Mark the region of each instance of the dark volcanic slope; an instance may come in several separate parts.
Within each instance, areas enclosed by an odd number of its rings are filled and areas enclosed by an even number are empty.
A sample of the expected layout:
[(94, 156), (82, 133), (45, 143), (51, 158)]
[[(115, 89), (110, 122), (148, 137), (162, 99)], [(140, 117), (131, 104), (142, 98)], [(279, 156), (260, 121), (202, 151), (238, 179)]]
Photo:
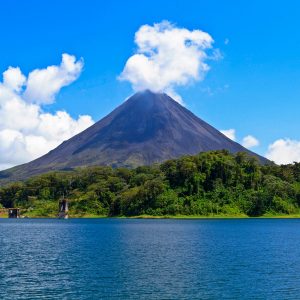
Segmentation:
[(26, 164), (1, 172), (0, 178), (10, 180), (17, 180), (52, 170), (65, 169), (81, 166), (96, 165), (129, 166), (131, 167), (159, 162), (187, 154), (196, 154), (203, 151), (226, 149), (233, 153), (243, 151), (256, 155), (262, 162), (266, 160), (229, 139), (217, 130), (200, 119), (188, 110), (176, 102), (166, 94), (159, 94), (146, 91), (138, 93), (133, 96), (107, 116), (86, 130), (70, 139), (40, 158)]

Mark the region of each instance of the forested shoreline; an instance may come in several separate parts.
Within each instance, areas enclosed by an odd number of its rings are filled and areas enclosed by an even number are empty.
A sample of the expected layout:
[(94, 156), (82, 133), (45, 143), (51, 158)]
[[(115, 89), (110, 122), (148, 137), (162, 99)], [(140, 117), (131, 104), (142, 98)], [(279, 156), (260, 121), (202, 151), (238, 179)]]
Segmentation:
[(279, 166), (274, 164), (262, 165), (254, 158), (244, 153), (230, 154), (227, 150), (206, 152), (193, 156), (186, 156), (159, 164), (139, 167), (135, 169), (103, 167), (80, 168), (73, 171), (53, 172), (31, 178), (24, 182), (14, 182), (0, 188), (0, 207), (21, 207), (23, 215), (33, 217), (53, 217), (57, 216), (58, 201), (63, 198), (68, 198), (70, 205), (70, 216), (133, 216), (148, 215), (160, 217), (181, 215), (188, 216), (246, 216), (253, 217), (277, 215), (295, 215), (300, 213), (300, 163)]

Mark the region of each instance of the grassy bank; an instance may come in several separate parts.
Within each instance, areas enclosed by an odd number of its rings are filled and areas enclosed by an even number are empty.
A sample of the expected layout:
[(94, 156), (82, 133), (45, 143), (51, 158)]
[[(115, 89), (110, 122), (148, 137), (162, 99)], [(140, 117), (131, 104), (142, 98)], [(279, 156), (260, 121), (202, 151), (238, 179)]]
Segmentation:
[[(270, 219), (285, 219), (300, 218), (300, 214), (267, 214), (257, 217), (250, 217), (244, 214), (232, 215), (229, 214), (209, 215), (164, 215), (160, 216), (143, 214), (144, 215), (128, 216), (114, 216), (113, 218), (126, 219), (263, 219), (261, 218)], [(111, 218), (113, 217), (105, 215), (87, 214), (70, 214), (69, 217), (72, 218), (94, 219), (99, 218)], [(29, 212), (31, 213), (21, 214), (21, 217), (32, 218), (53, 218), (53, 219), (57, 218), (57, 214), (51, 214), (47, 215), (43, 214), (41, 215), (35, 212)], [(0, 214), (0, 218), (7, 218), (7, 214)]]

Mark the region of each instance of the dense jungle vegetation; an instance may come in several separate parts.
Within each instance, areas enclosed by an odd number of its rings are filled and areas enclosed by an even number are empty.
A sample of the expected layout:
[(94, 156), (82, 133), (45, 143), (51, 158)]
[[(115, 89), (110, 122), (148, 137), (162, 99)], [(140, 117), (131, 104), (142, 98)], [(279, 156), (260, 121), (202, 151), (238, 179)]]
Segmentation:
[(233, 155), (226, 151), (213, 151), (191, 156), (185, 156), (181, 158), (167, 161), (161, 164), (139, 167), (134, 169), (103, 167), (89, 167), (66, 172), (52, 172), (32, 178), (24, 182), (15, 182), (0, 188), (0, 207), (21, 207), (23, 215), (32, 216), (57, 216), (58, 200), (64, 197), (70, 200), (70, 216), (137, 216), (141, 215), (162, 216), (184, 215), (189, 216), (243, 216), (294, 215), (300, 213), (300, 163), (279, 166), (274, 164), (260, 165), (256, 159), (243, 153)]

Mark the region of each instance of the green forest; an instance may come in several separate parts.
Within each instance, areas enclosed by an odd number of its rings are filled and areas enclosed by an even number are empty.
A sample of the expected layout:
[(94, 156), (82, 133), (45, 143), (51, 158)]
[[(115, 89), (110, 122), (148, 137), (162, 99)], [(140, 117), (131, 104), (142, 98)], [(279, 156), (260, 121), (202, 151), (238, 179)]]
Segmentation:
[(231, 154), (226, 150), (206, 152), (193, 156), (186, 156), (150, 166), (142, 166), (134, 169), (103, 167), (90, 167), (61, 172), (52, 172), (31, 178), (24, 182), (14, 182), (0, 188), (0, 207), (21, 207), (23, 216), (34, 217), (56, 217), (58, 210), (58, 201), (63, 198), (68, 199), (70, 208), (70, 217), (123, 216), (155, 216), (159, 217), (170, 216), (210, 216), (252, 217), (286, 215), (300, 215), (300, 163), (279, 166), (271, 163), (267, 165), (260, 165), (256, 159), (244, 153)]

